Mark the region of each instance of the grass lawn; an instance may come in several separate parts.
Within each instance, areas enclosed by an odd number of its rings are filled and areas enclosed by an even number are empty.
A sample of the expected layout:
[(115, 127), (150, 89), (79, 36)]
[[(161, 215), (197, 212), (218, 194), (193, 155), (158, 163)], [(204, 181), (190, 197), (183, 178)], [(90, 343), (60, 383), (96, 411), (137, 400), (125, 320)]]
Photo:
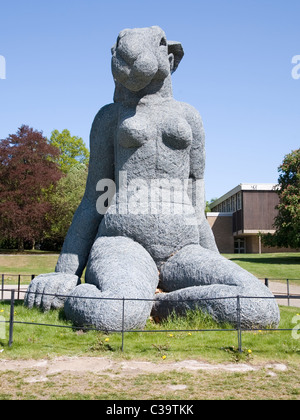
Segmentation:
[[(216, 361), (220, 362), (236, 360), (252, 360), (261, 361), (274, 359), (283, 361), (300, 362), (300, 341), (293, 338), (291, 331), (261, 331), (243, 332), (242, 336), (243, 354), (237, 353), (237, 331), (229, 331), (179, 332), (175, 330), (216, 329), (231, 329), (231, 325), (219, 325), (207, 315), (200, 312), (189, 312), (188, 317), (177, 317), (156, 325), (150, 318), (145, 329), (152, 331), (148, 333), (129, 332), (125, 333), (124, 350), (124, 356), (131, 358), (140, 358), (150, 360), (161, 360), (165, 355), (168, 360), (180, 360), (187, 358), (199, 357), (209, 361)], [(85, 332), (63, 327), (72, 327), (71, 323), (65, 320), (63, 311), (52, 311), (44, 313), (35, 308), (30, 310), (20, 302), (15, 305), (14, 341), (12, 347), (8, 348), (8, 324), (0, 323), (0, 329), (6, 327), (5, 338), (0, 339), (0, 358), (37, 358), (61, 356), (88, 355), (100, 355), (121, 356), (121, 333), (113, 333), (109, 335), (96, 331)], [(292, 329), (296, 327), (293, 318), (299, 313), (299, 308), (281, 307), (281, 322), (279, 328), (286, 329)], [(3, 320), (9, 321), (10, 303), (0, 302), (0, 315)], [(17, 324), (17, 322), (26, 322), (40, 324), (58, 325), (58, 327), (49, 327), (42, 325)], [(169, 332), (157, 332), (157, 330), (169, 330)]]
[[(67, 356), (101, 357), (120, 366), (101, 373), (71, 371), (41, 374), (42, 368), (15, 369), (0, 371), (0, 400), (10, 399), (85, 400), (182, 400), (217, 399), (300, 399), (299, 377), (300, 373), (300, 339), (293, 338), (291, 331), (268, 331), (242, 332), (243, 354), (237, 353), (237, 332), (155, 332), (159, 329), (221, 328), (212, 319), (200, 313), (189, 313), (188, 318), (171, 319), (160, 325), (155, 324), (149, 320), (147, 327), (152, 333), (125, 333), (124, 353), (121, 353), (121, 334), (106, 334), (94, 331), (85, 332), (72, 329), (37, 325), (15, 324), (13, 346), (9, 349), (7, 325), (5, 339), (0, 339), (0, 361), (34, 359), (53, 360), (58, 357)], [(163, 371), (155, 371), (156, 367), (169, 366), (176, 361), (199, 360), (215, 364), (222, 363), (241, 363), (258, 367), (256, 371), (238, 372), (181, 370), (177, 371), (168, 368)], [(71, 326), (65, 319), (62, 311), (51, 311), (45, 314), (36, 309), (29, 310), (20, 303), (15, 308), (15, 321), (55, 324), (62, 326)], [(145, 361), (153, 363), (153, 371), (146, 372), (121, 371), (120, 364), (132, 361)], [(298, 313), (296, 308), (281, 307), (281, 321), (280, 328), (295, 328), (295, 323), (293, 319)], [(287, 367), (285, 371), (271, 372), (267, 366), (271, 362), (282, 363)], [(9, 315), (9, 304), (1, 302), (0, 307), (0, 315), (7, 319)], [(176, 391), (176, 386), (180, 387), (182, 391)], [(44, 366), (43, 360), (39, 366)]]
[[(71, 324), (65, 320), (63, 311), (53, 311), (43, 313), (37, 309), (27, 310), (20, 301), (15, 305), (15, 321), (42, 324), (60, 325), (56, 327), (22, 324), (14, 324), (13, 346), (8, 348), (8, 323), (0, 323), (0, 362), (6, 360), (15, 361), (37, 359), (50, 360), (60, 357), (103, 357), (120, 363), (134, 361), (148, 361), (158, 366), (185, 360), (199, 360), (215, 364), (241, 362), (251, 366), (261, 366), (260, 370), (249, 372), (199, 371), (166, 371), (162, 373), (155, 372), (134, 374), (123, 373), (119, 370), (98, 374), (90, 372), (63, 372), (51, 374), (41, 377), (41, 371), (36, 369), (17, 369), (0, 371), (0, 400), (11, 399), (43, 399), (52, 400), (63, 399), (126, 400), (146, 399), (150, 400), (249, 399), (300, 399), (299, 379), (300, 375), (300, 333), (298, 329), (294, 331), (299, 339), (293, 338), (292, 331), (255, 331), (242, 333), (242, 355), (237, 350), (238, 343), (236, 331), (211, 332), (157, 332), (158, 329), (178, 330), (183, 329), (220, 329), (221, 327), (208, 317), (200, 313), (191, 313), (189, 317), (170, 320), (161, 325), (156, 324), (149, 320), (146, 327), (152, 333), (125, 333), (124, 353), (121, 352), (122, 338), (120, 334), (106, 334), (95, 331), (84, 332), (73, 329)], [(231, 260), (261, 278), (300, 278), (300, 254), (225, 255)], [(53, 272), (59, 255), (22, 255), (0, 255), (0, 274), (36, 274)], [(282, 307), (280, 329), (291, 329), (300, 327), (299, 308)], [(284, 363), (287, 367), (286, 371), (274, 373), (264, 366), (271, 362)], [(10, 303), (0, 302), (0, 321), (9, 319)], [(171, 387), (177, 385), (185, 389), (175, 392)], [(27, 284), (30, 278), (22, 278), (22, 284)], [(16, 278), (11, 277), (10, 284), (16, 283)]]
[(0, 274), (5, 274), (5, 284), (17, 284), (17, 274), (22, 274), (25, 276), (21, 276), (21, 284), (29, 284), (31, 279), (30, 275), (38, 275), (44, 273), (54, 272), (56, 264), (58, 258), (58, 254), (12, 254), (11, 255), (3, 254), (0, 255)]
[[(300, 279), (300, 253), (281, 253), (277, 254), (229, 254), (223, 255), (259, 278), (280, 279)], [(15, 255), (0, 254), (0, 274), (21, 274), (36, 275), (44, 273), (49, 273), (54, 271), (59, 254), (46, 254), (42, 252), (38, 254), (13, 254)], [(5, 276), (5, 284), (17, 284), (17, 277), (11, 276)], [(29, 284), (31, 278), (25, 276), (20, 278), (23, 285)], [(294, 283), (300, 285), (300, 281)]]
[[(259, 278), (280, 279), (300, 279), (300, 253), (270, 253), (268, 254), (229, 254), (223, 255), (227, 258), (239, 265)], [(294, 284), (300, 284), (299, 282)]]

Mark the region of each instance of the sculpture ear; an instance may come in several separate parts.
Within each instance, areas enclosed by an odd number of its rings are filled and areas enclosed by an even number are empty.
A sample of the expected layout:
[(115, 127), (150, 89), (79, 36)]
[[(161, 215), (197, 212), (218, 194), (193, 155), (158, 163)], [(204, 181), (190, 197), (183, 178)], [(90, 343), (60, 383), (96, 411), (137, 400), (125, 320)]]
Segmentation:
[(171, 73), (174, 73), (176, 70), (178, 66), (184, 55), (184, 51), (182, 46), (181, 43), (174, 41), (168, 41), (168, 54), (173, 54), (174, 58), (174, 61), (173, 68), (171, 68)]

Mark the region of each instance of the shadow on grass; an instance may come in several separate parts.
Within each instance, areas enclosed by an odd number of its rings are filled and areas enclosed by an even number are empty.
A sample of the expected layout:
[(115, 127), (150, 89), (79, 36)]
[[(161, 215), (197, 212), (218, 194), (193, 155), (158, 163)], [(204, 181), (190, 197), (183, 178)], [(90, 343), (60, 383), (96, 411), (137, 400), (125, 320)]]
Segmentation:
[(293, 265), (300, 264), (300, 256), (296, 255), (290, 255), (292, 256), (280, 257), (268, 257), (264, 258), (263, 256), (257, 257), (234, 257), (229, 259), (232, 261), (236, 261), (253, 263), (260, 264), (267, 264), (280, 265), (278, 264)]
[(20, 256), (29, 255), (49, 255), (47, 254), (54, 255), (59, 255), (60, 251), (52, 251), (34, 250), (28, 250), (20, 251), (16, 249), (4, 249), (0, 248), (0, 254), (17, 255), (22, 255)]

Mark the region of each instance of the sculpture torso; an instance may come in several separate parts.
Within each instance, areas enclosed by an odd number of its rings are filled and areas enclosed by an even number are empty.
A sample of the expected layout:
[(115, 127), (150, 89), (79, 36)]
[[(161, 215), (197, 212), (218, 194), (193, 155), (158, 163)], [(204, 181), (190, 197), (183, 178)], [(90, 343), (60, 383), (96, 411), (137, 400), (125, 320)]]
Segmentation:
[[(182, 223), (182, 216), (194, 217), (194, 209), (188, 196), (188, 183), (190, 167), (190, 151), (193, 139), (192, 130), (184, 114), (184, 106), (172, 98), (158, 99), (150, 101), (141, 101), (136, 105), (119, 104), (118, 113), (118, 119), (114, 142), (115, 150), (115, 166), (117, 190), (116, 203), (111, 205), (101, 224), (99, 233), (103, 236), (127, 236), (142, 244), (156, 261), (165, 259), (175, 250), (174, 245), (180, 247), (193, 243), (199, 243), (199, 235), (196, 223), (186, 224)], [(120, 194), (119, 175), (121, 171), (126, 178), (125, 190)], [(155, 235), (156, 241), (152, 243)]]
[(169, 98), (165, 100), (158, 101), (153, 104), (141, 103), (134, 107), (121, 105), (119, 110), (118, 127), (116, 133), (115, 143), (116, 157), (116, 167), (117, 171), (123, 170), (128, 172), (129, 179), (137, 177), (147, 179), (157, 179), (167, 177), (170, 179), (188, 179), (189, 175), (189, 159), (190, 147), (192, 143), (192, 131), (190, 126), (185, 118), (181, 104), (173, 99)]

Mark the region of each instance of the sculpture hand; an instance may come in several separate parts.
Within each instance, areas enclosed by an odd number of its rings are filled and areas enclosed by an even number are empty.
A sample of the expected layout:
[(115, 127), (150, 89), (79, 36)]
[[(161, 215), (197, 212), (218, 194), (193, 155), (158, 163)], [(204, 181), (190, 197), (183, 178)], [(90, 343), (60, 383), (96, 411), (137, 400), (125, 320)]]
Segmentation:
[(30, 284), (25, 296), (24, 303), (29, 308), (36, 306), (46, 311), (52, 309), (59, 309), (64, 306), (64, 302), (78, 284), (80, 284), (80, 279), (75, 275), (60, 273), (41, 274), (33, 280)]

